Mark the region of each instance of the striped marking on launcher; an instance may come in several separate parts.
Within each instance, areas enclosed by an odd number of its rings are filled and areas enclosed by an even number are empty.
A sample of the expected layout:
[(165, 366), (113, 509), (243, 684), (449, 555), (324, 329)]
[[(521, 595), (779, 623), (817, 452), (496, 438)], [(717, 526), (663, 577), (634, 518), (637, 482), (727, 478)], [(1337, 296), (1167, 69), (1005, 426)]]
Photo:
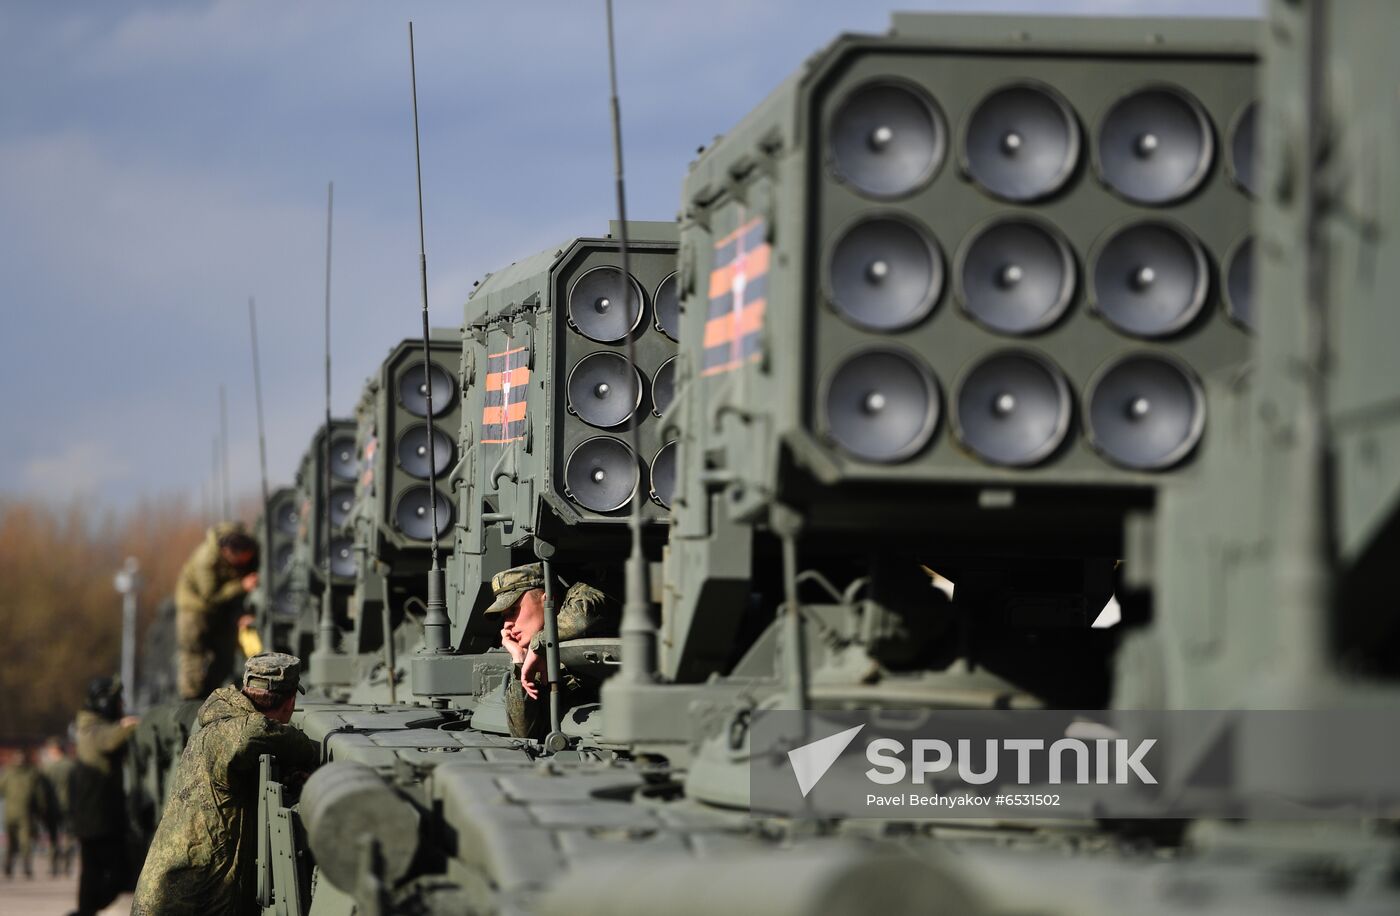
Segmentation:
[(374, 459), (378, 449), (378, 441), (377, 436), (371, 436), (367, 441), (364, 447), (363, 470), (360, 476), (360, 486), (367, 491), (372, 487), (374, 474)]
[(709, 281), (709, 299), (701, 373), (706, 376), (727, 372), (760, 357), (759, 342), (765, 309), (771, 246), (766, 240), (766, 222), (761, 218), (754, 218), (732, 233), (716, 242), (713, 266)]
[(481, 439), (482, 444), (501, 444), (523, 440), (526, 433), (526, 399), (529, 376), (529, 351), (524, 346), (488, 356), (488, 362)]

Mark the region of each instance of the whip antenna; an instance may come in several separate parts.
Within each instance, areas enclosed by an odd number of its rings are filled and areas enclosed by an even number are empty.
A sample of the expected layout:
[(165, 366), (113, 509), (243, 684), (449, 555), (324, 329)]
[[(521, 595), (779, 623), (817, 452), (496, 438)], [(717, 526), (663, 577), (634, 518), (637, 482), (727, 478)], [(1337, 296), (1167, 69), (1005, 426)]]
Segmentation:
[(271, 603), (276, 591), (274, 587), (275, 564), (272, 555), (272, 535), (273, 527), (267, 469), (264, 420), (261, 389), (258, 339), (254, 298), (250, 296), (248, 302), (256, 415), (257, 419), (261, 493), (262, 497), (263, 535), (262, 565), (264, 569), (263, 586), (264, 644), (270, 648), (272, 644)]
[(324, 523), (324, 581), (321, 614), (318, 626), (318, 648), (325, 653), (334, 653), (336, 649), (336, 626), (334, 622), (331, 578), (332, 482), (331, 358), (331, 283), (333, 204), (333, 181), (328, 183), (324, 315), (325, 383), (325, 420), (323, 448), (323, 498), (325, 510)]
[(219, 436), (216, 432), (211, 441), (211, 483), (210, 504), (211, 514), (215, 519), (215, 523), (227, 520), (227, 515), (220, 517), (220, 495), (222, 487), (221, 483), (222, 479), (220, 458), (221, 444)]
[(226, 521), (231, 518), (231, 507), (229, 477), (226, 394), (225, 385), (221, 383), (219, 389), (220, 421), (220, 456), (222, 507), (223, 516)]
[(258, 307), (249, 295), (248, 300), (248, 329), (253, 348), (253, 403), (258, 411), (258, 469), (263, 495), (263, 568), (267, 572), (263, 584), (263, 644), (272, 649), (272, 596), (277, 594), (277, 562), (273, 559), (272, 546), (272, 496), (267, 489), (267, 439), (262, 417), (262, 369), (258, 365)]
[[(622, 650), (621, 676), (633, 682), (652, 680), (655, 669), (655, 633), (650, 614), (649, 570), (643, 547), (642, 489), (640, 480), (633, 494), (629, 523), (633, 550), (626, 566), (626, 593), (621, 624)], [(619, 299), (626, 309), (631, 278), (620, 109), (618, 89), (612, 0), (605, 0), (607, 26), (611, 116), (617, 204), (619, 217), (621, 268)], [(635, 460), (640, 461), (640, 418), (634, 416), (630, 424), (630, 438)], [(630, 364), (636, 365), (635, 334), (627, 335), (627, 354)]]
[[(413, 23), (409, 21), (409, 34), (415, 158), (417, 185), (417, 206), (420, 241), (420, 275), (422, 332), (429, 468), (436, 468), (434, 420), (430, 353), (429, 308), (423, 204), (422, 179)], [(439, 546), (436, 484), (430, 480), (431, 566), (429, 572), (424, 632), (425, 647), (430, 651), (444, 651), (448, 649), (450, 621), (446, 614), (444, 570), (439, 566)]]

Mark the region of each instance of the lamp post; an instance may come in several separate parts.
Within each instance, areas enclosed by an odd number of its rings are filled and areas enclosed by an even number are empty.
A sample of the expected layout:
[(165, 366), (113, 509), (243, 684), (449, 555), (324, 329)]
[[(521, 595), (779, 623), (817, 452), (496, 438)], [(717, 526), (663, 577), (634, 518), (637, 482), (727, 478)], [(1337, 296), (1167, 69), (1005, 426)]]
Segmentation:
[(135, 675), (137, 599), (137, 591), (140, 584), (139, 563), (135, 557), (128, 557), (123, 566), (114, 577), (115, 590), (123, 596), (123, 616), (121, 662), (121, 678), (124, 690), (132, 706), (136, 706)]

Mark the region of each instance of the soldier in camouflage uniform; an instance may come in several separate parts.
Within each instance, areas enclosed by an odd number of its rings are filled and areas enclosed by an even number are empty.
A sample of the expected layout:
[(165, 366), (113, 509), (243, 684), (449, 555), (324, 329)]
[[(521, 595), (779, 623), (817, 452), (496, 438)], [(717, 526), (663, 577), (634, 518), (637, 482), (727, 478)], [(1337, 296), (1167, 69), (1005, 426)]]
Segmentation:
[(33, 879), (33, 842), (39, 825), (47, 821), (51, 791), (44, 776), (35, 765), (33, 750), (25, 747), (18, 758), (0, 776), (0, 786), (3, 790), (5, 828), (7, 843), (4, 872), (6, 878), (12, 878), (16, 859), (20, 859), (25, 877)]
[[(549, 712), (545, 681), (544, 620), (544, 578), (542, 564), (534, 563), (511, 568), (495, 575), (491, 582), (495, 600), (485, 613), (502, 616), (501, 640), (514, 661), (513, 676), (507, 680), (505, 701), (511, 734), (516, 737), (542, 738), (549, 730)], [(556, 615), (559, 641), (616, 633), (616, 621), (602, 592), (584, 583), (574, 583), (558, 603)], [(561, 708), (567, 709), (596, 699), (596, 685), (588, 683), (560, 668)]]
[(86, 708), (78, 712), (76, 723), (76, 758), (69, 780), (72, 831), (79, 841), (80, 865), (77, 914), (91, 916), (112, 903), (123, 890), (128, 889), (130, 873), (126, 841), (128, 827), (122, 778), (123, 764), (129, 740), (139, 721), (135, 716), (122, 716), (122, 686), (117, 678), (97, 678), (90, 682)]
[(255, 871), (259, 768), (259, 755), (272, 754), (286, 771), (307, 771), (319, 765), (319, 745), (288, 725), (299, 688), (300, 659), (283, 653), (263, 653), (250, 658), (245, 665), (242, 690), (232, 685), (215, 689), (198, 712), (199, 727), (187, 744), (173, 778), (170, 794), (141, 872), (131, 910), (132, 916), (240, 916), (257, 913)]
[(74, 764), (63, 741), (58, 738), (52, 738), (45, 747), (42, 770), (52, 789), (51, 805), (47, 824), (51, 845), (51, 858), (50, 867), (52, 876), (66, 875), (70, 874), (73, 850), (70, 832), (70, 777)]
[(209, 530), (204, 540), (182, 567), (176, 585), (177, 678), (181, 699), (203, 699), (214, 688), (228, 683), (233, 673), (238, 624), (244, 596), (257, 585), (258, 544), (239, 523), (220, 523)]

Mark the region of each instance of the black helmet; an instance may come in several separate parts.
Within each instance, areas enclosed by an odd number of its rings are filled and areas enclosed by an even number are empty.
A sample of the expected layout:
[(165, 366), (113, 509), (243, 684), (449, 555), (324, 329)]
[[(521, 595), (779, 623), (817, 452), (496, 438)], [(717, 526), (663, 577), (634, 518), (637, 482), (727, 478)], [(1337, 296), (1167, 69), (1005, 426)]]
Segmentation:
[(119, 678), (111, 677), (100, 677), (90, 680), (85, 708), (110, 720), (118, 720), (122, 711), (122, 686)]

